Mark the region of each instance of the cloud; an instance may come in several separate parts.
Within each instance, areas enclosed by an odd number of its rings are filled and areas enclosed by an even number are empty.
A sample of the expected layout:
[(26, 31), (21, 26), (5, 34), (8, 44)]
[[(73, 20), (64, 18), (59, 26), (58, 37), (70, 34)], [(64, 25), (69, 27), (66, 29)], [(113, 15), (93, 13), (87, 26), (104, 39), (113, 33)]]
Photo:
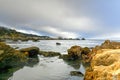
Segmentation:
[(41, 34), (31, 30), (28, 30), (16, 29), (16, 31), (24, 33), (37, 35), (41, 35)]
[(59, 30), (56, 28), (51, 27), (49, 26), (45, 26), (47, 27), (43, 27), (42, 26), (41, 31), (43, 31), (50, 34), (54, 35), (56, 37), (60, 36), (66, 38), (75, 38), (80, 37), (80, 35), (76, 33), (72, 32), (70, 32)]
[[(69, 0), (71, 1), (61, 0), (0, 0), (0, 22), (8, 25), (18, 30), (23, 32), (29, 33), (30, 32), (36, 34), (38, 34), (38, 32), (36, 32), (36, 30), (41, 32), (50, 34), (51, 35), (57, 36), (70, 37), (74, 38), (77, 37), (81, 37), (81, 33), (86, 33), (88, 34), (93, 33), (97, 33), (101, 31), (103, 29), (100, 24), (102, 23), (101, 21), (94, 18), (95, 17), (90, 16), (90, 14), (86, 12), (90, 8), (86, 9), (83, 8), (86, 7), (88, 3), (84, 6), (82, 5), (83, 1), (79, 0), (80, 1), (74, 0), (76, 1)], [(24, 27), (24, 26), (28, 28), (26, 29), (31, 29), (31, 31), (29, 30), (23, 29)], [(19, 27), (23, 27), (21, 30), (19, 30)], [(41, 35), (40, 32), (39, 34)]]
[(102, 40), (106, 39), (115, 40), (119, 40), (120, 38), (120, 32), (114, 32), (110, 33), (106, 33), (99, 35), (97, 35), (91, 39), (104, 39)]

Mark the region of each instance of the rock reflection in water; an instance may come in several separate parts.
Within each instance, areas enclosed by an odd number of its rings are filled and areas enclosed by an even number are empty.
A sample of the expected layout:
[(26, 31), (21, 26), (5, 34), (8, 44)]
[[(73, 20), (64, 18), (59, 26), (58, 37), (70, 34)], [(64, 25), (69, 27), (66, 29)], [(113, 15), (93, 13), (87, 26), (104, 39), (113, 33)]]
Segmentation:
[[(25, 66), (32, 67), (38, 63), (39, 61), (38, 57), (34, 58), (29, 58), (27, 63), (20, 66), (14, 66), (14, 68), (12, 67), (9, 69), (5, 71), (0, 71), (0, 80), (12, 80), (11, 79), (12, 77), (10, 76), (13, 76), (13, 73), (20, 69), (21, 69)], [(10, 78), (10, 77), (11, 77), (11, 78)], [(9, 78), (9, 79), (8, 79), (8, 78)]]

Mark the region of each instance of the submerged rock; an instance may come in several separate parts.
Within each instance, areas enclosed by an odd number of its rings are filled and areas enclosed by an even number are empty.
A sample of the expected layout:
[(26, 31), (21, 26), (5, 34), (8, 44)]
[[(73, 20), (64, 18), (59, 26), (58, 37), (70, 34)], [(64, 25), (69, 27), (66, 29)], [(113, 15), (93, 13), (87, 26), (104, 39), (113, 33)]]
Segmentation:
[(71, 60), (71, 56), (67, 54), (62, 54), (64, 55), (60, 55), (59, 58), (62, 59), (67, 60)]
[(26, 54), (28, 54), (29, 57), (37, 57), (37, 55), (39, 52), (39, 48), (37, 47), (28, 47), (30, 48), (26, 48), (20, 49), (20, 51)]
[(62, 55), (58, 52), (48, 51), (39, 51), (39, 55), (43, 55), (45, 57), (50, 57), (58, 56)]
[(84, 74), (79, 71), (71, 71), (70, 74), (72, 76), (84, 76)]

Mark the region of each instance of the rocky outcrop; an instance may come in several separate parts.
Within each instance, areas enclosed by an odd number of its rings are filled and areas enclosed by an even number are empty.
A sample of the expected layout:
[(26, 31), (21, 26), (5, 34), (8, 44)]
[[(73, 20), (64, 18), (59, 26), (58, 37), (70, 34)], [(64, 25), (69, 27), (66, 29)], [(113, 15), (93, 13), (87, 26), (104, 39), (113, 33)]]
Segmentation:
[(69, 55), (74, 59), (80, 58), (82, 50), (83, 49), (79, 46), (73, 46), (69, 49), (68, 50), (68, 55)]
[(20, 52), (27, 54), (29, 57), (37, 57), (37, 55), (39, 52), (39, 48), (37, 47), (28, 47), (30, 48), (26, 48), (20, 49)]
[(21, 54), (20, 51), (16, 50), (8, 45), (4, 44), (6, 43), (0, 42), (0, 71), (2, 71), (8, 69), (10, 67), (14, 67), (22, 64), (26, 62), (27, 60), (26, 55), (25, 54)]
[(104, 49), (120, 49), (120, 42), (116, 42), (108, 40), (107, 40), (99, 46), (96, 46), (96, 47), (92, 49), (92, 53), (96, 53), (97, 50)]
[(35, 58), (30, 58), (27, 56), (29, 55), (22, 52), (11, 47), (5, 43), (1, 42), (0, 43), (0, 80), (8, 80), (9, 76), (10, 78), (12, 74), (13, 76), (13, 72), (17, 71), (19, 69), (23, 68), (25, 66), (34, 67), (32, 66), (36, 64), (40, 61), (39, 60), (36, 56)]
[[(85, 80), (120, 80), (120, 49), (99, 49), (101, 50), (97, 50), (95, 55), (93, 57), (91, 61), (91, 65), (86, 71), (85, 76)], [(116, 48), (115, 46), (114, 44), (114, 48)], [(109, 45), (111, 45), (110, 43)]]
[(39, 55), (43, 55), (45, 57), (50, 57), (58, 56), (62, 55), (58, 52), (48, 51), (39, 51)]
[(77, 45), (73, 46), (69, 49), (68, 50), (68, 54), (64, 55), (61, 55), (60, 58), (64, 58), (62, 59), (66, 60), (64, 59), (71, 60), (84, 59), (88, 59), (89, 57), (89, 53), (91, 52), (89, 48), (85, 47), (86, 48), (83, 48), (79, 46), (75, 46)]
[(72, 76), (84, 76), (84, 74), (79, 71), (71, 71), (70, 74)]

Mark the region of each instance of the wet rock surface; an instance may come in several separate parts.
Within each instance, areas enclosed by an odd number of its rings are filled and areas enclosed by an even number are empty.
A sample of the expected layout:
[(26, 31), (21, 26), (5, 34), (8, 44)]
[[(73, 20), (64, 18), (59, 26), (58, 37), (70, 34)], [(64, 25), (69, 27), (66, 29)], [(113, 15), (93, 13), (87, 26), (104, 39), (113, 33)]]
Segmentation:
[(76, 46), (72, 46), (69, 50), (68, 48), (68, 54), (61, 55), (60, 58), (64, 59), (65, 60), (79, 60), (77, 59), (81, 60), (82, 59), (84, 61), (89, 62), (91, 60), (89, 60), (91, 56), (90, 55), (89, 53), (91, 52), (89, 48), (87, 47), (81, 48), (83, 47), (78, 46), (74, 45)]
[(72, 76), (84, 76), (84, 74), (79, 71), (71, 71), (70, 74)]
[[(36, 58), (32, 59), (34, 58), (29, 58), (28, 55), (27, 55), (24, 53), (11, 47), (5, 43), (4, 42), (0, 42), (0, 77), (1, 75), (0, 80), (6, 80), (11, 76), (13, 75), (13, 72), (19, 69), (24, 67), (25, 65), (28, 66), (33, 66), (33, 65), (38, 63), (38, 59)], [(31, 63), (32, 61), (32, 65)], [(28, 50), (29, 52), (29, 49)]]
[(29, 57), (37, 57), (37, 55), (39, 52), (39, 48), (37, 47), (28, 47), (30, 48), (26, 48), (20, 49), (20, 52), (24, 52), (22, 53), (28, 54)]
[(58, 56), (62, 55), (58, 52), (48, 51), (39, 51), (39, 55), (43, 55), (45, 57), (50, 57)]

